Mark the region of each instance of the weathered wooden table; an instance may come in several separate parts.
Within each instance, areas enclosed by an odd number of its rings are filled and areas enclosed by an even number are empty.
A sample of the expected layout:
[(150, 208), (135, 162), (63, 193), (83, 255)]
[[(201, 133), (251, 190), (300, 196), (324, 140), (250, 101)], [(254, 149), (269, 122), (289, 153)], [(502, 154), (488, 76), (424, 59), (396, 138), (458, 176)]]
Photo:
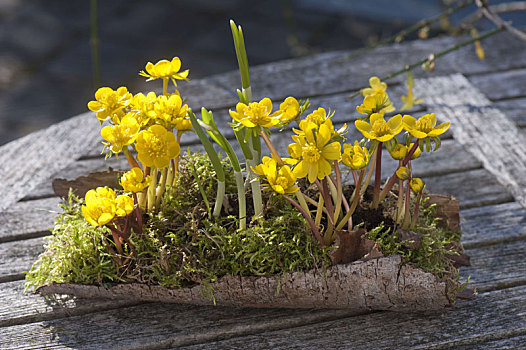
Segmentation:
[[(84, 300), (63, 297), (50, 302), (41, 296), (23, 293), (24, 275), (42, 249), (43, 237), (49, 234), (59, 201), (50, 188), (53, 177), (73, 178), (91, 171), (124, 166), (123, 158), (105, 163), (100, 155), (99, 121), (89, 112), (0, 147), (0, 328), (0, 348), (109, 348), (141, 349), (181, 347), (190, 349), (217, 348), (266, 348), (439, 349), (452, 347), (465, 349), (510, 348), (526, 348), (526, 186), (526, 136), (522, 127), (526, 126), (526, 45), (507, 34), (499, 34), (484, 43), (487, 56), (484, 61), (478, 61), (471, 46), (440, 59), (433, 74), (417, 72), (415, 95), (424, 97), (424, 104), (413, 111), (416, 116), (427, 111), (436, 113), (439, 119), (452, 121), (451, 131), (444, 136), (442, 149), (433, 154), (427, 154), (415, 164), (417, 173), (424, 178), (429, 189), (438, 193), (450, 193), (460, 200), (464, 246), (472, 259), (472, 267), (462, 270), (462, 279), (470, 275), (480, 294), (473, 300), (459, 301), (456, 311), (434, 314), (412, 314), (377, 312), (355, 316), (344, 310), (331, 310), (234, 309), (120, 301)], [(354, 109), (359, 100), (347, 101), (350, 92), (365, 85), (370, 74), (381, 76), (455, 42), (451, 37), (379, 48), (366, 56), (349, 60), (349, 52), (335, 52), (256, 67), (251, 72), (256, 99), (267, 95), (277, 102), (287, 96), (310, 97), (312, 105), (328, 107), (336, 111), (334, 119), (337, 123), (352, 122), (357, 116)], [(236, 104), (233, 88), (238, 86), (238, 74), (234, 72), (180, 85), (194, 110), (203, 105), (214, 112), (216, 117), (226, 121), (228, 108)], [(399, 98), (404, 92), (401, 76), (390, 82), (391, 97), (400, 107)], [(288, 136), (274, 138), (281, 148), (290, 142)], [(197, 139), (191, 135), (184, 140), (186, 145), (194, 145)], [(350, 138), (358, 138), (358, 133), (351, 133)]]

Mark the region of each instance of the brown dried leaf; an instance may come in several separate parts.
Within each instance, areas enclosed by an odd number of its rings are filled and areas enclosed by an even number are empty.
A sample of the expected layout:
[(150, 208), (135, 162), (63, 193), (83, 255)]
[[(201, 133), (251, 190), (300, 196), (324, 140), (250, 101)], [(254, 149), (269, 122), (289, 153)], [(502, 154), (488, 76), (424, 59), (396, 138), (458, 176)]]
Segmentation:
[(362, 228), (359, 228), (352, 231), (341, 230), (336, 232), (337, 234), (335, 241), (337, 247), (330, 252), (330, 257), (333, 264), (343, 264), (363, 259), (367, 260), (370, 259), (384, 256), (376, 242), (365, 238), (366, 231)]
[(460, 231), (459, 201), (450, 196), (434, 194), (429, 194), (429, 198), (426, 203), (427, 206), (434, 204), (436, 204), (436, 216), (441, 219), (438, 223), (440, 227), (444, 228), (448, 228), (456, 231)]
[(68, 180), (60, 178), (53, 179), (52, 183), (53, 189), (56, 195), (67, 199), (70, 188), (71, 188), (76, 196), (83, 197), (85, 196), (86, 192), (97, 187), (102, 187), (107, 186), (114, 189), (120, 188), (119, 179), (122, 172), (113, 170), (111, 167), (109, 170), (100, 172), (93, 172), (86, 176), (81, 176), (73, 180)]

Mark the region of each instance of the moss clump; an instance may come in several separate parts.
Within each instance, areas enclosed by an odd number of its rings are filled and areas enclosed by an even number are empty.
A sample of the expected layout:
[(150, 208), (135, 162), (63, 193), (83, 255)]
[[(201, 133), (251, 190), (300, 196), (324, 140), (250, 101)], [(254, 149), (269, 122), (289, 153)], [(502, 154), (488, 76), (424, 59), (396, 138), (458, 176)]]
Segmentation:
[[(268, 194), (265, 198), (266, 204), (264, 217), (251, 223), (246, 230), (238, 230), (237, 217), (224, 212), (220, 218), (210, 218), (198, 184), (204, 189), (208, 202), (212, 202), (215, 194), (215, 175), (212, 165), (206, 156), (194, 153), (182, 159), (178, 186), (168, 189), (159, 212), (149, 217), (143, 235), (132, 234), (130, 239), (134, 247), (133, 255), (129, 258), (114, 259), (106, 245), (112, 244), (108, 228), (93, 228), (84, 219), (80, 210), (83, 200), (72, 196), (62, 207), (64, 211), (59, 217), (43, 253), (26, 277), (26, 288), (35, 287), (53, 282), (66, 282), (101, 285), (116, 282), (136, 282), (177, 287), (210, 283), (225, 275), (265, 275), (319, 268), (329, 263), (328, 248), (321, 248), (312, 237), (301, 214), (282, 198)], [(235, 192), (235, 183), (230, 170), (227, 180), (227, 193)], [(237, 204), (231, 202), (230, 210), (236, 209)]]

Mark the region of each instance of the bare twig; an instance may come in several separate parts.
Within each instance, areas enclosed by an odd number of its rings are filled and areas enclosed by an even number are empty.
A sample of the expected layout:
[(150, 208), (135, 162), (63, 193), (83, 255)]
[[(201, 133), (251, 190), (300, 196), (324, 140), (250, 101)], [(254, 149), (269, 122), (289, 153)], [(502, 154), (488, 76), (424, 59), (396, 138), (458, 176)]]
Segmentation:
[(512, 26), (510, 22), (505, 21), (498, 15), (489, 8), (487, 1), (481, 0), (475, 0), (476, 4), (479, 8), (479, 11), (489, 20), (499, 27), (503, 28), (522, 40), (526, 41), (526, 33)]
[[(514, 2), (510, 2), (494, 5), (490, 5), (488, 8), (490, 11), (496, 14), (512, 12), (519, 11), (526, 11), (526, 1), (516, 1)], [(480, 18), (484, 17), (483, 13), (479, 10), (464, 18), (462, 22), (467, 24), (471, 24), (479, 20)]]

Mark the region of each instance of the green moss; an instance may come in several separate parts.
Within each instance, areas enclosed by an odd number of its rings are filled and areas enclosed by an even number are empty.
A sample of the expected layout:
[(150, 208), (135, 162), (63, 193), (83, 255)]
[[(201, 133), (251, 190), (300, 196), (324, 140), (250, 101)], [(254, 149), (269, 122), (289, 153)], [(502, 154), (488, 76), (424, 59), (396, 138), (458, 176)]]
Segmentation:
[[(225, 275), (237, 275), (241, 276), (279, 274), (291, 271), (299, 271), (331, 265), (328, 253), (332, 247), (320, 247), (309, 232), (303, 216), (281, 197), (265, 192), (264, 218), (249, 224), (247, 230), (238, 230), (236, 197), (232, 195), (226, 195), (230, 200), (220, 218), (210, 218), (203, 197), (203, 191), (209, 203), (213, 203), (216, 187), (214, 168), (207, 157), (199, 154), (189, 154), (182, 158), (179, 178), (176, 186), (168, 188), (159, 211), (149, 217), (143, 235), (132, 234), (130, 239), (134, 246), (133, 256), (119, 265), (110, 252), (111, 235), (106, 228), (94, 228), (85, 222), (80, 209), (83, 201), (71, 196), (68, 202), (62, 206), (63, 212), (58, 218), (52, 235), (47, 238), (46, 249), (27, 275), (26, 288), (35, 287), (53, 282), (69, 282), (101, 285), (118, 282), (136, 282), (176, 287), (181, 287), (199, 284), (206, 286)], [(438, 228), (433, 205), (421, 210), (417, 230), (423, 233), (419, 249), (410, 249), (407, 243), (400, 240), (398, 231), (388, 217), (396, 203), (393, 198), (384, 203), (384, 208), (371, 216), (371, 211), (361, 208), (357, 213), (356, 222), (367, 218), (368, 238), (377, 241), (385, 255), (399, 254), (404, 258), (404, 262), (412, 264), (449, 281), (451, 290), (458, 289), (458, 274), (447, 254), (455, 254), (460, 243), (460, 233)], [(231, 167), (226, 163), (226, 193), (237, 193)], [(253, 214), (253, 209), (248, 207), (249, 219)], [(190, 161), (194, 168), (185, 166)]]

